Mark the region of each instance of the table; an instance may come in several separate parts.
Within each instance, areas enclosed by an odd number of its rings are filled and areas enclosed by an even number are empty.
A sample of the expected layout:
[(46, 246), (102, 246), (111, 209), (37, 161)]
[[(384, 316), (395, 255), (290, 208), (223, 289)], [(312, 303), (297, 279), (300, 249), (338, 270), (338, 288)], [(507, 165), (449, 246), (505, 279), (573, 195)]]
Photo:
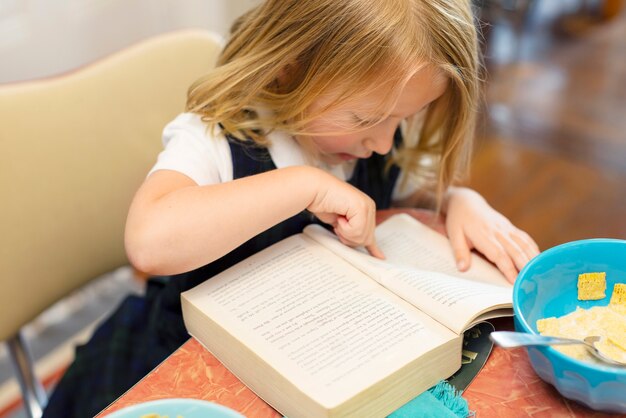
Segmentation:
[[(166, 398), (192, 398), (213, 401), (238, 411), (249, 418), (278, 418), (282, 416), (252, 392), (194, 339), (190, 339), (132, 388), (97, 416), (101, 418), (121, 408), (142, 402)], [(485, 366), (463, 394), (471, 410), (476, 411), (477, 417), (597, 417), (616, 417), (611, 415), (593, 411), (563, 397), (550, 385), (541, 380), (533, 371), (524, 349), (505, 350), (495, 346)], [(442, 233), (443, 224), (429, 212), (420, 210), (403, 210)], [(497, 330), (513, 330), (512, 318), (502, 318), (493, 321)], [(378, 213), (379, 223), (398, 210), (391, 210)]]

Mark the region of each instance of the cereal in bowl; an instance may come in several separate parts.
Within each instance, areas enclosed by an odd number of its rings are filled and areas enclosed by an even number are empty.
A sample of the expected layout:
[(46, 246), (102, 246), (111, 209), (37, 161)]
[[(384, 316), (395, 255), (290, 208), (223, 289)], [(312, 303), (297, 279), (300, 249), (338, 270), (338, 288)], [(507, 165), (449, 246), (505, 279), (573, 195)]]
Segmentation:
[[(626, 361), (626, 283), (617, 283), (614, 288), (610, 304), (606, 306), (597, 306), (586, 309), (577, 306), (575, 311), (560, 317), (550, 317), (537, 320), (536, 324), (538, 332), (542, 335), (577, 339), (581, 340), (588, 336), (596, 335), (603, 338), (595, 345), (603, 354), (615, 360)], [(586, 273), (579, 275), (578, 288), (578, 300), (598, 300), (600, 292), (604, 295), (604, 289), (606, 288), (605, 273)], [(600, 362), (588, 352), (583, 345), (568, 345), (566, 346), (554, 346), (555, 349), (567, 355), (577, 359), (596, 363)]]

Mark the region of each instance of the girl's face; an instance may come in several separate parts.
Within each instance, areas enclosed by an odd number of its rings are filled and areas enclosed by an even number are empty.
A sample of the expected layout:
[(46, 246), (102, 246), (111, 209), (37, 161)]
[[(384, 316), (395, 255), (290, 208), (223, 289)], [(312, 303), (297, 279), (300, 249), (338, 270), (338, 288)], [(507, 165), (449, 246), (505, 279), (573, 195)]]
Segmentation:
[[(399, 95), (399, 99), (387, 118), (372, 126), (354, 131), (351, 127), (368, 124), (368, 115), (375, 114), (377, 109), (372, 109), (377, 103), (381, 103), (387, 92), (379, 90), (366, 97), (357, 99), (332, 110), (313, 120), (308, 124), (307, 129), (312, 135), (297, 139), (313, 146), (323, 161), (331, 164), (335, 164), (360, 158), (368, 158), (372, 153), (385, 154), (392, 149), (394, 133), (402, 120), (420, 111), (443, 94), (447, 86), (448, 78), (433, 66), (427, 66), (417, 72), (405, 85)], [(314, 101), (310, 111), (314, 112), (329, 103), (332, 97), (322, 97)], [(381, 115), (385, 112), (381, 109)]]

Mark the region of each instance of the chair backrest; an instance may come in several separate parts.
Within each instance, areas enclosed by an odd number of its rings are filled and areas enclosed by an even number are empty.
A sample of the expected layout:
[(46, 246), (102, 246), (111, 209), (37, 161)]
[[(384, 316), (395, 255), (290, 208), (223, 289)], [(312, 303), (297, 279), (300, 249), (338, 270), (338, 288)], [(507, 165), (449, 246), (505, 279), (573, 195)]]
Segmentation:
[(205, 31), (193, 30), (167, 34), (142, 42), (79, 70), (53, 78), (30, 82), (0, 85), (0, 280), (0, 339), (5, 340), (51, 305), (90, 280), (127, 263), (123, 242), (125, 219), (133, 195), (143, 180), (161, 148), (161, 132), (165, 124), (184, 109), (187, 89), (194, 80), (211, 69), (222, 46), (218, 36)]

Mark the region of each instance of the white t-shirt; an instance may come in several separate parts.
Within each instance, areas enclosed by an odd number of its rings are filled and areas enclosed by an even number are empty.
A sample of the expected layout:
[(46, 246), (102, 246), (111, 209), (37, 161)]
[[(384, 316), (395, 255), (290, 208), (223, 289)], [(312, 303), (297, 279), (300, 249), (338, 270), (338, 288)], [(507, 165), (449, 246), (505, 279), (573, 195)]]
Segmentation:
[[(149, 174), (162, 169), (177, 171), (185, 175), (201, 186), (226, 182), (233, 180), (233, 170), (231, 152), (226, 138), (217, 126), (211, 133), (198, 114), (188, 113), (183, 113), (178, 116), (164, 128), (162, 140), (165, 148), (159, 155), (156, 163), (151, 170)], [(355, 165), (355, 161), (334, 165), (329, 165), (322, 162), (311, 161), (300, 147), (293, 137), (279, 131), (273, 131), (268, 136), (269, 143), (268, 150), (271, 158), (277, 168), (301, 165), (312, 165), (324, 170), (344, 181), (350, 178)], [(413, 192), (414, 188), (409, 185), (403, 189), (401, 194), (397, 191), (399, 180), (393, 193), (393, 200), (400, 199)]]

